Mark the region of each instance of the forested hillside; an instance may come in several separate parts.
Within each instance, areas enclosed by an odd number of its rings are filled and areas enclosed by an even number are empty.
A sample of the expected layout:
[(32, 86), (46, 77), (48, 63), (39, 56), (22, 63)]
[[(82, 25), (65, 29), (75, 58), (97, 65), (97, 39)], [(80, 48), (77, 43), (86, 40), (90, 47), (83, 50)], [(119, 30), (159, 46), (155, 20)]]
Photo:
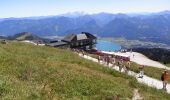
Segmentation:
[(170, 63), (170, 50), (163, 49), (159, 48), (134, 48), (133, 51), (142, 53), (143, 54), (153, 60), (161, 62), (165, 64)]

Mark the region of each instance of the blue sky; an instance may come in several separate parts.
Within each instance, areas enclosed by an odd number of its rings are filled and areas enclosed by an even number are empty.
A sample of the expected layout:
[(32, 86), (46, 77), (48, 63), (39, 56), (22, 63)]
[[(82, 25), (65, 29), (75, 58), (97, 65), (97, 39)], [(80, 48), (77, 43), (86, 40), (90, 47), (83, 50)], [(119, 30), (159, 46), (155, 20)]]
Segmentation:
[(157, 12), (165, 10), (170, 10), (170, 0), (0, 0), (0, 18), (15, 17), (23, 17), (34, 16), (38, 16), (55, 15), (62, 14), (70, 12), (78, 12), (95, 13), (103, 12), (116, 13), (134, 13), (141, 12)]

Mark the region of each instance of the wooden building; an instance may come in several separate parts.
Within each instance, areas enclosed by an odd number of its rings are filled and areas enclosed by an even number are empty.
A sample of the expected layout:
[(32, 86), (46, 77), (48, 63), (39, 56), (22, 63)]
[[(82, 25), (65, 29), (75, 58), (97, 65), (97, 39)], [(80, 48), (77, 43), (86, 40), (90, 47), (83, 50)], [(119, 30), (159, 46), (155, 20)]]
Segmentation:
[(97, 41), (96, 42), (97, 38), (95, 36), (87, 32), (83, 32), (80, 34), (71, 34), (67, 35), (60, 41), (53, 43), (49, 44), (49, 46), (58, 47), (63, 47), (72, 48), (87, 49), (92, 49), (94, 45), (95, 45)]

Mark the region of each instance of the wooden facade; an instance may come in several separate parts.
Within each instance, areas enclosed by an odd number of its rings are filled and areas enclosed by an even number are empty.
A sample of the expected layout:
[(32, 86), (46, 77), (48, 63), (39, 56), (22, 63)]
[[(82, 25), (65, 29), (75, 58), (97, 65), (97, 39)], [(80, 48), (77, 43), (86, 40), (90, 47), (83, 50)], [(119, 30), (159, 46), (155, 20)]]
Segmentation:
[(83, 32), (80, 34), (72, 34), (66, 35), (61, 41), (54, 43), (48, 45), (50, 45), (54, 47), (63, 47), (72, 48), (87, 49), (92, 49), (97, 42), (97, 38), (93, 35), (87, 32)]

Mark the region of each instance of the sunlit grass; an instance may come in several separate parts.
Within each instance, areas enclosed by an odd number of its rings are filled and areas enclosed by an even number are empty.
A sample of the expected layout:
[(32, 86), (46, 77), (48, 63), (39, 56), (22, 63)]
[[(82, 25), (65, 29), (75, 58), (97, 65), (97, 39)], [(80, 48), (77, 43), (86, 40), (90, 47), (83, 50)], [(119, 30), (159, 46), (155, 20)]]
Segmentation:
[(164, 100), (170, 100), (170, 95), (165, 93), (162, 91), (147, 87), (147, 86), (137, 83), (136, 79), (112, 70), (108, 68), (102, 66), (96, 63), (81, 58), (76, 54), (70, 51), (47, 47), (35, 46), (30, 44), (14, 42), (10, 42), (7, 44), (0, 44), (0, 98), (9, 100), (10, 99), (22, 100), (29, 99), (27, 100), (36, 99), (80, 99), (110, 99), (116, 96), (122, 99), (131, 99), (133, 95), (133, 89), (138, 88), (141, 95), (145, 98), (149, 98), (155, 100), (160, 100), (160, 98), (164, 98)]

